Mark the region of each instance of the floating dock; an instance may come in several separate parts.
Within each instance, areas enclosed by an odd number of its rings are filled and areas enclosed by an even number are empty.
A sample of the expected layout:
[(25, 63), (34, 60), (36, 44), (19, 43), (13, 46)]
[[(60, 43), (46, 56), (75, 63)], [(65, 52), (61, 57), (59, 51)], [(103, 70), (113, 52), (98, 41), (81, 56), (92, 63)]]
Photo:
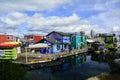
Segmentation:
[(23, 53), (19, 54), (17, 59), (12, 62), (18, 64), (29, 67), (31, 69), (43, 67), (47, 67), (59, 65), (62, 63), (59, 61), (58, 62), (59, 59), (64, 58), (75, 55), (84, 54), (89, 50), (85, 49), (78, 49), (80, 50), (76, 50), (69, 52), (56, 53), (52, 54), (51, 53), (47, 54), (41, 54), (26, 52), (28, 53)]

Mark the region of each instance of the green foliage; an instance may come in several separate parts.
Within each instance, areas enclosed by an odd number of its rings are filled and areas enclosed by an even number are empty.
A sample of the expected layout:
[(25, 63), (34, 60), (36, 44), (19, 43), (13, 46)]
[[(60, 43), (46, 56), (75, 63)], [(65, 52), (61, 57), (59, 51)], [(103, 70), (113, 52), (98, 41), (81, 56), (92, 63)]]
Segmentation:
[(106, 43), (105, 48), (111, 48), (111, 44), (107, 44)]
[(113, 36), (106, 36), (105, 41), (107, 43), (112, 43), (113, 41)]
[(0, 80), (28, 80), (27, 76), (26, 78), (27, 69), (23, 67), (20, 66), (20, 65), (13, 63), (9, 60), (0, 60)]

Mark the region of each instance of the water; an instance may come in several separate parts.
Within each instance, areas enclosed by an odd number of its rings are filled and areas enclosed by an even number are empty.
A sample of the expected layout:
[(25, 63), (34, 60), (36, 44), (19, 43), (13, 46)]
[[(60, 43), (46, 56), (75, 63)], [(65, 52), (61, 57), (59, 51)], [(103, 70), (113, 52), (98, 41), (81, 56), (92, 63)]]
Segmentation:
[(87, 55), (87, 57), (84, 53), (84, 55), (77, 55), (73, 56), (63, 59), (59, 60), (62, 61), (63, 65), (62, 63), (61, 65), (48, 68), (44, 68), (30, 71), (29, 70), (28, 75), (30, 79), (31, 80), (84, 80), (90, 77), (101, 74), (102, 73), (107, 72), (109, 71), (109, 67), (107, 63), (102, 62), (100, 63), (96, 61), (92, 60), (94, 59), (91, 60), (91, 56)]

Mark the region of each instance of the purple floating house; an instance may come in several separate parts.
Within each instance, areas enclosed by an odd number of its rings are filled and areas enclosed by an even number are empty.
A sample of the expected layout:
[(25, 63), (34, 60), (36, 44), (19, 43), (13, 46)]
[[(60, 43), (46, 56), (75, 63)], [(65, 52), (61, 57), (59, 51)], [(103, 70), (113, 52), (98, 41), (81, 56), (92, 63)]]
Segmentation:
[(50, 39), (53, 39), (60, 42), (62, 46), (62, 53), (64, 51), (68, 51), (70, 47), (70, 35), (72, 34), (68, 33), (66, 33), (55, 31), (53, 31), (46, 36), (46, 37)]

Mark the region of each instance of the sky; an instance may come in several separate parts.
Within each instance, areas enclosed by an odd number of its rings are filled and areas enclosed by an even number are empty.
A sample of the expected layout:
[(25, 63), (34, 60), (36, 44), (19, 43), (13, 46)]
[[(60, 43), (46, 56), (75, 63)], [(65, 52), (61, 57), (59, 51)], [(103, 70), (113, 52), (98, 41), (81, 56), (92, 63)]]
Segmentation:
[(22, 36), (26, 34), (38, 34), (45, 35), (53, 31), (70, 32), (76, 32), (85, 31), (86, 34), (89, 34), (91, 30), (95, 30), (96, 33), (104, 33), (113, 31), (116, 32), (120, 32), (120, 0), (0, 0), (0, 33), (4, 33), (11, 34), (18, 36)]

